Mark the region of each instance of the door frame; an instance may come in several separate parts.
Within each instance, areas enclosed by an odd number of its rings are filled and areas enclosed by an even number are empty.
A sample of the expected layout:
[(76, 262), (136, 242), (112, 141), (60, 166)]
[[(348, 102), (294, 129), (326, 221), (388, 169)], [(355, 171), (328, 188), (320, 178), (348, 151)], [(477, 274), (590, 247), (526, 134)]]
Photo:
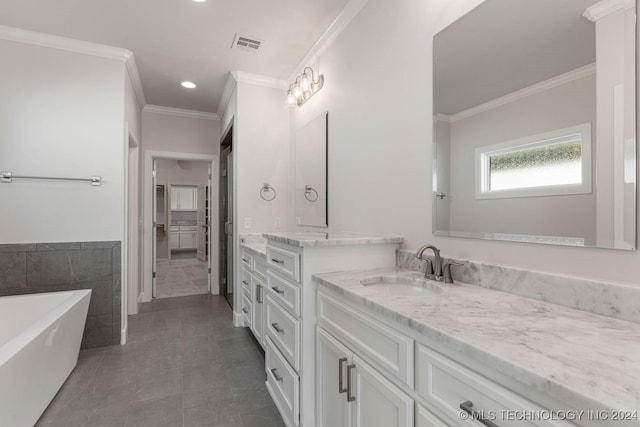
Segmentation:
[[(209, 163), (211, 174), (209, 190), (209, 201), (218, 201), (218, 192), (214, 183), (218, 172), (218, 156), (191, 153), (150, 150), (144, 150), (143, 197), (143, 258), (144, 262), (143, 273), (143, 291), (141, 299), (144, 303), (152, 300), (152, 285), (153, 259), (152, 255), (155, 229), (153, 225), (153, 194), (154, 190), (152, 177), (154, 160), (161, 159), (189, 161), (204, 161)], [(218, 218), (217, 210), (210, 208), (209, 213), (210, 234), (209, 243), (209, 262), (211, 266), (210, 283), (209, 282), (210, 293), (216, 295), (220, 292), (217, 278), (218, 270), (218, 247), (211, 242), (217, 241), (219, 232), (217, 224)]]

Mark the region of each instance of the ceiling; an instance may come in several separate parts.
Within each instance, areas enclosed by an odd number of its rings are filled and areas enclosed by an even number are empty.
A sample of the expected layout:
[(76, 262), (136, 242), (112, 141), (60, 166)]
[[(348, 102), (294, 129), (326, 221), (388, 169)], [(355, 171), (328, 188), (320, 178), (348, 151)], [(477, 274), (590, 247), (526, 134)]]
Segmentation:
[(585, 10), (598, 0), (487, 0), (469, 13), (439, 33), (434, 38), (434, 52), (436, 59), (434, 70), (434, 93), (436, 112), (451, 115), (567, 72), (595, 62), (595, 24), (582, 16)]
[[(345, 6), (348, 0), (279, 0), (275, 1), (255, 0), (208, 0), (200, 4), (190, 0), (112, 0), (102, 1), (80, 0), (1, 0), (0, 5), (0, 24), (19, 28), (124, 48), (133, 52), (140, 74), (146, 99), (149, 104), (207, 112), (216, 112), (229, 71), (243, 71), (286, 81), (300, 61)], [(248, 52), (231, 48), (235, 33), (265, 41), (258, 52)], [(186, 80), (193, 81), (198, 87), (190, 90), (181, 87), (179, 83)]]

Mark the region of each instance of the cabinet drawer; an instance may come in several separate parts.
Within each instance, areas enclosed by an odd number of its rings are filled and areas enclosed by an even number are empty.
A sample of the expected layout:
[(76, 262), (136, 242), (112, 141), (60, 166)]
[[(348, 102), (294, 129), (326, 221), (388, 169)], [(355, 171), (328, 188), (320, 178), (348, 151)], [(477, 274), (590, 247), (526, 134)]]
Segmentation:
[(300, 349), (300, 322), (280, 306), (270, 293), (266, 298), (266, 324), (267, 334), (291, 365), (297, 370), (299, 369)]
[(242, 296), (242, 309), (241, 307), (243, 317), (245, 320), (245, 326), (251, 326), (252, 324), (252, 303), (249, 297), (246, 294)]
[(170, 227), (170, 232), (179, 232), (180, 230), (180, 226), (172, 225)]
[(295, 371), (292, 369), (276, 347), (270, 337), (266, 337), (265, 368), (267, 377), (266, 386), (282, 416), (286, 420), (286, 424), (290, 426), (295, 426), (299, 425), (299, 378)]
[(416, 427), (449, 427), (438, 418), (430, 411), (420, 405), (416, 405)]
[(266, 280), (267, 272), (266, 261), (264, 258), (258, 257), (254, 257), (253, 262), (254, 262), (254, 266), (253, 270), (255, 274), (261, 278), (261, 279)]
[(461, 404), (465, 402), (471, 402), (474, 410), (480, 412), (488, 419), (501, 427), (531, 426), (558, 427), (568, 427), (574, 424), (563, 421), (548, 421), (510, 420), (503, 414), (507, 411), (543, 411), (542, 407), (521, 397), (488, 379), (464, 367), (442, 355), (422, 345), (418, 345), (417, 376), (417, 389), (419, 395), (458, 424), (471, 426), (480, 425), (470, 421), (463, 423), (460, 418)]
[(267, 278), (268, 288), (272, 291), (271, 294), (280, 304), (297, 316), (300, 316), (300, 286), (292, 284), (269, 271)]
[(359, 312), (355, 309), (322, 292), (318, 292), (318, 319), (326, 328), (349, 343), (349, 345), (366, 359), (377, 365), (402, 382), (413, 388), (414, 380), (414, 357), (413, 353), (414, 345), (414, 340)]
[(250, 271), (243, 267), (241, 270), (241, 287), (244, 293), (250, 298), (251, 298), (251, 276)]
[(197, 231), (197, 226), (180, 226), (180, 231), (185, 232), (192, 232)]
[(267, 246), (266, 252), (267, 258), (267, 265), (282, 274), (283, 276), (293, 280), (298, 283), (300, 282), (300, 254), (280, 248), (271, 246)]
[(247, 269), (251, 270), (253, 267), (253, 257), (244, 248), (241, 252), (241, 257), (242, 265), (246, 267)]

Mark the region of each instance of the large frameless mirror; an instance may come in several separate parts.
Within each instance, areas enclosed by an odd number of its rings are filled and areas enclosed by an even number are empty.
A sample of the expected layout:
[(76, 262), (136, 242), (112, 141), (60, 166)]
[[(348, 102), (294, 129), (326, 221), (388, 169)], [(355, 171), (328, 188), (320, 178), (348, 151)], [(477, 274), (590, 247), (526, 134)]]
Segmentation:
[(327, 217), (327, 159), (328, 137), (328, 113), (325, 112), (297, 130), (295, 144), (296, 170), (295, 202), (296, 224), (301, 225), (324, 227), (328, 226)]
[(434, 36), (434, 181), (433, 186), (434, 234), (439, 235), (632, 250), (636, 245), (636, 2), (622, 1), (611, 7), (593, 0), (487, 0)]

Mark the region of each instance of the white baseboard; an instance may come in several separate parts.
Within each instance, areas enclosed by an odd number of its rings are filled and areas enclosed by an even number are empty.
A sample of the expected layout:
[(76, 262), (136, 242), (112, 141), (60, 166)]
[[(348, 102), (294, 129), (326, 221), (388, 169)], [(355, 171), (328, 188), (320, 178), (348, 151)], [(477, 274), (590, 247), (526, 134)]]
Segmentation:
[(125, 345), (127, 341), (127, 327), (126, 327), (121, 330), (121, 336), (120, 345)]
[(234, 312), (233, 314), (234, 326), (237, 327), (244, 327), (245, 325), (243, 314)]

